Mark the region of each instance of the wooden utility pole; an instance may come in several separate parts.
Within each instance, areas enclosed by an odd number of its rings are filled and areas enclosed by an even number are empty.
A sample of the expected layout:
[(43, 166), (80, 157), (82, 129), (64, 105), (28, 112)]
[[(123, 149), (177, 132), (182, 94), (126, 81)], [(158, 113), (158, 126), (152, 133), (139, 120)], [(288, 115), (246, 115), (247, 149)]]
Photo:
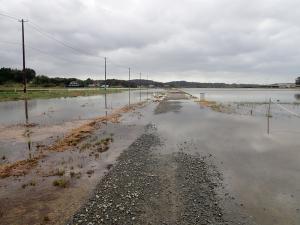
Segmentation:
[(105, 63), (105, 84), (104, 82), (105, 91), (106, 93), (106, 87), (107, 83), (106, 85), (107, 71), (107, 59), (108, 58), (104, 57)]
[(25, 57), (25, 45), (24, 30), (24, 22), (28, 22), (23, 20), (25, 19), (23, 19), (21, 20), (20, 21), (22, 25), (22, 47), (23, 63), (23, 71), (22, 69), (23, 75), (23, 90), (25, 94), (27, 91), (27, 83), (26, 72)]
[(131, 92), (130, 85), (130, 80), (131, 70), (129, 67), (129, 77), (128, 84), (129, 90), (128, 88), (129, 96), (129, 107), (131, 103), (131, 95), (130, 90)]
[(22, 70), (23, 76), (23, 91), (25, 95), (24, 104), (25, 102), (25, 114), (26, 124), (28, 124), (29, 119), (28, 114), (28, 110), (27, 93), (27, 80), (26, 75), (25, 52), (25, 40), (24, 27), (24, 23), (26, 22), (28, 22), (23, 19), (19, 20), (20, 23), (21, 21), (22, 29), (22, 62), (23, 66)]
[(107, 95), (106, 90), (107, 92), (106, 88), (107, 84), (106, 80), (107, 78), (107, 59), (108, 58), (104, 57), (105, 69), (105, 80), (104, 84), (105, 94), (104, 92), (105, 96), (105, 109), (107, 109)]

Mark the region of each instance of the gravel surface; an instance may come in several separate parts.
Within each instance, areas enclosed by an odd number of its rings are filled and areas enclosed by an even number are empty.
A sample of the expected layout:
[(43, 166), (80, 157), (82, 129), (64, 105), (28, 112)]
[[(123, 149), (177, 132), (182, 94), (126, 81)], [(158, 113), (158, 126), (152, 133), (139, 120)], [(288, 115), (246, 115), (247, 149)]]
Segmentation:
[(97, 187), (94, 194), (68, 224), (85, 224), (89, 225), (100, 224), (164, 224), (172, 225), (177, 224), (228, 224), (223, 217), (223, 213), (219, 203), (217, 191), (221, 184), (221, 175), (217, 172), (215, 167), (206, 161), (206, 157), (193, 156), (182, 152), (170, 154), (161, 154), (158, 150), (162, 144), (155, 130), (155, 126), (149, 125), (145, 129), (145, 133), (140, 136), (130, 147), (121, 154), (118, 162), (100, 182)]
[(176, 172), (176, 186), (178, 190), (180, 190), (184, 207), (179, 219), (182, 222), (179, 224), (212, 224), (216, 225), (221, 224), (228, 224), (223, 217), (223, 212), (219, 205), (220, 200), (216, 190), (221, 186), (221, 175), (219, 174), (214, 166), (207, 163), (206, 157), (201, 157), (189, 155), (185, 153), (178, 153), (173, 156), (178, 166)]
[(82, 209), (75, 215), (69, 224), (137, 224), (138, 216), (142, 213), (141, 209), (141, 205), (145, 204), (149, 199), (150, 191), (157, 189), (151, 184), (157, 182), (158, 178), (149, 173), (155, 165), (155, 161), (151, 156), (151, 148), (157, 146), (160, 142), (158, 137), (151, 133), (152, 127), (147, 125), (146, 132), (142, 135), (125, 151), (121, 155), (118, 162), (100, 182), (97, 187), (94, 194)]
[[(169, 153), (161, 150), (167, 145), (161, 139), (165, 139), (159, 136), (155, 126), (150, 124), (145, 127), (145, 132), (130, 145), (128, 149), (121, 154), (117, 163), (112, 167), (107, 175), (101, 180), (96, 189), (94, 194), (90, 199), (72, 219), (67, 225), (84, 224), (90, 225), (101, 224), (117, 224), (121, 225), (134, 224), (141, 224), (152, 225), (161, 224), (165, 225), (210, 224), (218, 225), (247, 224), (235, 219), (236, 215), (229, 215), (230, 221), (225, 219), (229, 217), (224, 208), (224, 202), (230, 201), (221, 194), (224, 187), (222, 185), (222, 176), (218, 171), (211, 158), (211, 154), (207, 156), (193, 155), (184, 152), (184, 149), (179, 148)], [(176, 102), (170, 103), (169, 100), (186, 99), (186, 94), (177, 92), (172, 92), (167, 96), (168, 100), (161, 101), (155, 113), (163, 113), (180, 110), (180, 102)]]

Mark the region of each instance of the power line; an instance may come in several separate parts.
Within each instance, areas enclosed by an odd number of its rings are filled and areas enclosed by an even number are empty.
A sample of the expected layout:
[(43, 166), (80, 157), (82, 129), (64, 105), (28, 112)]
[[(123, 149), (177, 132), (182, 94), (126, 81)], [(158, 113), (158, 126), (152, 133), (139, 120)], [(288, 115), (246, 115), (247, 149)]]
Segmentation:
[(20, 43), (7, 41), (1, 41), (0, 39), (0, 43), (14, 45), (22, 45)]
[(4, 17), (6, 17), (13, 20), (19, 21), (19, 19), (13, 16), (8, 15), (0, 12), (0, 15)]
[[(75, 52), (86, 55), (92, 57), (97, 58), (108, 59), (107, 57), (102, 56), (98, 56), (92, 55), (89, 53), (81, 49), (73, 47), (72, 45), (64, 41), (62, 41), (53, 36), (52, 34), (46, 31), (42, 28), (36, 24), (30, 21), (28, 24), (29, 26), (41, 35), (50, 39), (58, 43), (63, 46), (72, 50)], [(117, 67), (125, 69), (129, 69), (127, 68), (129, 67), (122, 64), (116, 63), (110, 59), (109, 58), (108, 63)], [(0, 11), (0, 15), (16, 21), (20, 21), (17, 17), (9, 15), (5, 13), (1, 13)], [(46, 52), (39, 49), (27, 46), (26, 47), (28, 48), (36, 51), (46, 55), (52, 56), (52, 55)], [(60, 58), (66, 61), (70, 62), (70, 61), (60, 57), (55, 56), (56, 58)], [(11, 43), (8, 44), (16, 44), (11, 42)]]
[[(60, 56), (55, 55), (55, 56), (52, 54), (43, 50), (33, 47), (25, 45), (26, 49), (29, 49), (39, 53), (42, 54), (52, 57), (56, 59), (56, 58), (70, 63), (74, 63), (74, 61), (68, 59)], [(0, 40), (0, 43), (14, 45), (21, 47), (20, 46), (23, 44), (15, 42), (3, 41)], [(83, 62), (81, 61), (80, 61), (81, 63)]]
[(44, 36), (58, 43), (63, 46), (72, 50), (78, 53), (86, 55), (93, 57), (99, 58), (103, 58), (104, 59), (106, 57), (92, 55), (89, 53), (83, 50), (76, 48), (75, 48), (68, 43), (67, 43), (56, 38), (48, 32), (46, 31), (42, 28), (35, 24), (31, 22), (29, 22), (30, 27), (37, 31), (39, 33), (43, 36)]

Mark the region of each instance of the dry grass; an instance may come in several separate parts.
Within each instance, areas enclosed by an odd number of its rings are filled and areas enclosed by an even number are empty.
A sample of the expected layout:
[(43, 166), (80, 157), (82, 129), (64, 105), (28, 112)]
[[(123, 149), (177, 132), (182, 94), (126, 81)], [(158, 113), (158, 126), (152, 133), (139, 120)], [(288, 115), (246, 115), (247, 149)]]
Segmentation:
[(48, 150), (60, 152), (67, 150), (70, 147), (75, 146), (94, 131), (96, 129), (96, 125), (99, 124), (108, 122), (115, 123), (119, 123), (122, 115), (122, 113), (127, 113), (131, 111), (134, 111), (135, 109), (144, 105), (144, 103), (140, 103), (129, 106), (126, 106), (116, 110), (111, 114), (107, 116), (105, 116), (99, 117), (90, 122), (72, 130), (66, 137), (58, 141), (52, 146)]
[(224, 105), (220, 103), (218, 103), (214, 101), (200, 100), (202, 101), (194, 101), (196, 102), (202, 106), (205, 107), (207, 107), (213, 110), (213, 111), (225, 113), (230, 113), (231, 111), (229, 107), (227, 107)]
[(12, 163), (0, 165), (0, 178), (5, 178), (11, 176), (22, 176), (27, 174), (31, 168), (35, 167), (38, 163), (38, 161), (40, 157), (36, 157), (32, 159), (23, 160)]

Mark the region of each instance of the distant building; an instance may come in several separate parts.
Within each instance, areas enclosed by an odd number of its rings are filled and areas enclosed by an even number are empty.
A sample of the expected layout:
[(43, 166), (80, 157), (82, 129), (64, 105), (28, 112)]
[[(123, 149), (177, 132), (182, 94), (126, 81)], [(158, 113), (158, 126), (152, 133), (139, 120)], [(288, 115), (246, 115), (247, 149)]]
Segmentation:
[(69, 87), (80, 87), (80, 84), (76, 81), (71, 81), (68, 86)]
[(100, 86), (99, 82), (95, 82), (91, 84), (88, 84), (88, 87), (99, 87)]
[(155, 88), (155, 85), (150, 84), (148, 87), (151, 88)]
[(106, 88), (104, 87), (109, 88), (109, 85), (101, 85), (101, 88)]
[(275, 83), (277, 84), (272, 84), (271, 87), (274, 88), (295, 88), (296, 86), (296, 84), (294, 83)]
[(297, 87), (300, 87), (300, 77), (297, 78), (295, 83)]

